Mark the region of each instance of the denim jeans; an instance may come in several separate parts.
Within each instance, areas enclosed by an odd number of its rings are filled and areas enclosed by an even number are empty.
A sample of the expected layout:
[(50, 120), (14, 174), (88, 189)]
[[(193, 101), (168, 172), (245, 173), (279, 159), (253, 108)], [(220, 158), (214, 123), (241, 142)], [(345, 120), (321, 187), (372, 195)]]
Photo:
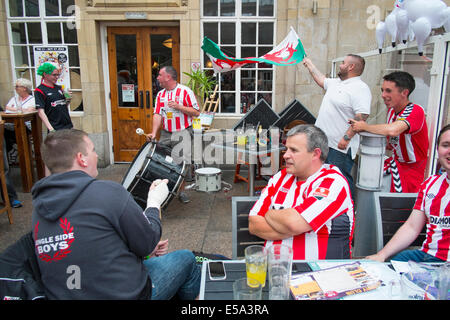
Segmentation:
[(444, 261), (440, 259), (426, 253), (420, 250), (415, 249), (417, 250), (406, 250), (402, 251), (393, 257), (391, 260), (402, 261), (406, 262), (411, 260), (415, 262), (444, 262)]
[(199, 294), (201, 273), (200, 266), (196, 264), (195, 257), (191, 251), (185, 250), (176, 250), (165, 255), (148, 259), (143, 262), (147, 268), (152, 282), (152, 300), (168, 300), (176, 295), (183, 300), (194, 300)]
[(329, 148), (329, 152), (325, 163), (331, 164), (337, 166), (343, 174), (347, 180), (349, 184), (351, 193), (353, 199), (354, 193), (354, 183), (352, 175), (352, 170), (354, 163), (351, 153), (351, 148), (349, 148), (346, 154), (332, 148)]

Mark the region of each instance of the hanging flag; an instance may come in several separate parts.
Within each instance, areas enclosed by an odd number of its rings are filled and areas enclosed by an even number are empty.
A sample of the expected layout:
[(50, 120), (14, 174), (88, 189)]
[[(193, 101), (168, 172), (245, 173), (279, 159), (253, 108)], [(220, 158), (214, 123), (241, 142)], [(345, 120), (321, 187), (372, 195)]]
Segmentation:
[(202, 48), (208, 56), (211, 61), (216, 72), (226, 72), (234, 70), (243, 66), (249, 63), (266, 63), (281, 66), (286, 66), (298, 64), (302, 61), (306, 55), (302, 44), (294, 29), (291, 26), (291, 30), (284, 40), (273, 49), (271, 51), (260, 57), (252, 57), (238, 58), (230, 57), (220, 50), (219, 46), (207, 37), (204, 38)]

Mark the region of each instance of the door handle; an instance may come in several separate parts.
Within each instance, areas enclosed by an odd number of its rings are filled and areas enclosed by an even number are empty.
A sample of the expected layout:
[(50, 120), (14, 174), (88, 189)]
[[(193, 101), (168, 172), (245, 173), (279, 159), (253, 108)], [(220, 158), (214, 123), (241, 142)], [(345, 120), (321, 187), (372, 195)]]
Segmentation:
[(143, 96), (143, 91), (139, 91), (139, 99), (140, 101), (139, 106), (142, 110), (144, 106), (143, 107), (144, 102), (143, 99), (144, 101)]
[(149, 109), (150, 109), (150, 94), (148, 90), (146, 92), (146, 108)]

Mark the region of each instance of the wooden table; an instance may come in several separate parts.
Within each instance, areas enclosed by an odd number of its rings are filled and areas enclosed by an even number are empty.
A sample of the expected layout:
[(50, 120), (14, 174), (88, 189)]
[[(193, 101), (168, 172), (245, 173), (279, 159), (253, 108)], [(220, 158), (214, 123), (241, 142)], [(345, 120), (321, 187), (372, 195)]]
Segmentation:
[(27, 193), (30, 192), (33, 185), (33, 161), (32, 152), (30, 148), (31, 144), (27, 132), (25, 122), (27, 121), (31, 121), (34, 150), (34, 160), (37, 173), (37, 179), (39, 180), (45, 176), (44, 164), (41, 155), (40, 150), (42, 138), (42, 124), (37, 111), (18, 114), (19, 113), (9, 113), (1, 112), (0, 114), (2, 119), (6, 122), (13, 123), (14, 125), (16, 140), (18, 148), (20, 171), (21, 169), (22, 185), (23, 191)]

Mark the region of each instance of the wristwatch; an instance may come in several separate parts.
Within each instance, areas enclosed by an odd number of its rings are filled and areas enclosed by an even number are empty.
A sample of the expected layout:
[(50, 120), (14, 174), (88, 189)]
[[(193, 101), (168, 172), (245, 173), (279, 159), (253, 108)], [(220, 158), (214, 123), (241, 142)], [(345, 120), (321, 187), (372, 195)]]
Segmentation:
[(350, 141), (351, 139), (346, 133), (343, 137), (345, 141)]

